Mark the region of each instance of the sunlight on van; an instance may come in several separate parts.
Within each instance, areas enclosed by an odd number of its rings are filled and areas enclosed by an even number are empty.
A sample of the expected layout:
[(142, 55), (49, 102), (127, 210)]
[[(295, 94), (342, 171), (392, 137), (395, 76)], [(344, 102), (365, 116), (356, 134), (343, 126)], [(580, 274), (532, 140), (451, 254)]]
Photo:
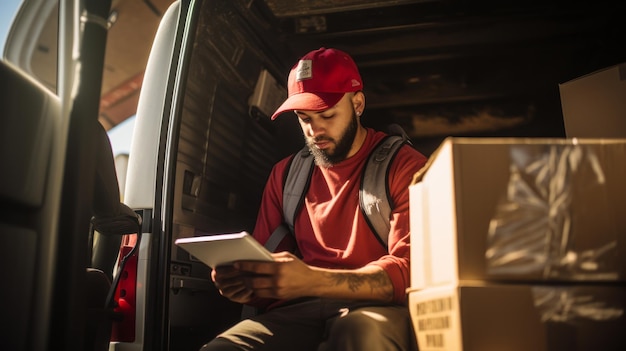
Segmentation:
[(130, 151), (132, 137), (135, 124), (135, 116), (133, 115), (107, 132), (111, 143), (112, 150), (115, 160), (115, 165), (120, 191), (122, 198), (125, 191), (125, 184), (128, 159)]
[(130, 152), (130, 148), (132, 137), (133, 132), (135, 124), (135, 116), (133, 115), (108, 131), (108, 135), (111, 142), (111, 145), (114, 157), (120, 154), (127, 154)]

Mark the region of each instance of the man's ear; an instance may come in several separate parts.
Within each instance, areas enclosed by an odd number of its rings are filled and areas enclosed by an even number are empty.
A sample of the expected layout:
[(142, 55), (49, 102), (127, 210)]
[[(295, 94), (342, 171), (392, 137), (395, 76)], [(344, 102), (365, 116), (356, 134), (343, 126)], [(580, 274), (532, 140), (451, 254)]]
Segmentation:
[(354, 110), (355, 110), (357, 115), (360, 116), (363, 112), (365, 108), (365, 96), (363, 92), (362, 91), (358, 91), (353, 94), (353, 95), (351, 100), (353, 105)]

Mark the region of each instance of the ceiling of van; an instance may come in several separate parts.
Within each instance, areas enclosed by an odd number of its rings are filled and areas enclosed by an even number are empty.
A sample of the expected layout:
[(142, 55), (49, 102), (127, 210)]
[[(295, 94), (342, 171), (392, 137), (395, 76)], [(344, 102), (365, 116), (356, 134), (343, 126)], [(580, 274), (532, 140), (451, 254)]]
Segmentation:
[(107, 130), (120, 123), (135, 114), (144, 71), (155, 34), (162, 16), (174, 0), (113, 0), (112, 5), (111, 26), (108, 33), (101, 99), (100, 120)]
[[(360, 68), (364, 80), (368, 106), (364, 120), (376, 126), (393, 120), (407, 127), (415, 138), (448, 135), (559, 136), (563, 131), (558, 88), (559, 84), (595, 70), (626, 61), (626, 35), (623, 6), (607, 1), (579, 2), (526, 0), (510, 2), (482, 0), (250, 0), (248, 5), (264, 6), (276, 19), (292, 46), (293, 53), (300, 55), (320, 46), (336, 47), (351, 53)], [(110, 128), (134, 113), (150, 46), (160, 18), (172, 0), (118, 0), (112, 5), (118, 19), (110, 29), (103, 89), (101, 121)]]

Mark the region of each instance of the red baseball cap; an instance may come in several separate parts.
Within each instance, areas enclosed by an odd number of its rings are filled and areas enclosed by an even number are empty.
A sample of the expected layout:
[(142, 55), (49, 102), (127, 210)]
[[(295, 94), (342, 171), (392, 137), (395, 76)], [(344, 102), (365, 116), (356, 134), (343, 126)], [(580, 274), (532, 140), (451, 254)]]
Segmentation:
[(292, 68), (288, 78), (288, 97), (284, 102), (274, 113), (270, 119), (274, 120), (280, 113), (296, 110), (304, 110), (319, 111), (329, 109), (338, 103), (345, 93), (358, 91), (363, 89), (363, 83), (357, 67), (352, 58), (346, 53), (337, 49), (323, 48), (306, 53)]

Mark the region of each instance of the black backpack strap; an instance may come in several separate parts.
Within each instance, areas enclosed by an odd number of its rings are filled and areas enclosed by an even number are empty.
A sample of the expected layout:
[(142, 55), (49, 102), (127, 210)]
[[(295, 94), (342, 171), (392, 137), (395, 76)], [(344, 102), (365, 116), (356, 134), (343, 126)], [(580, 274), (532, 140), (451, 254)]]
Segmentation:
[(308, 147), (305, 147), (293, 156), (288, 165), (283, 186), (283, 212), (284, 222), (273, 231), (268, 240), (264, 245), (270, 252), (274, 252), (286, 235), (294, 233), (294, 226), (295, 216), (303, 204), (306, 191), (308, 188), (312, 174), (314, 161), (310, 154)]
[[(283, 210), (284, 222), (272, 232), (268, 240), (264, 245), (270, 252), (274, 252), (286, 235), (293, 235), (295, 217), (303, 203), (306, 191), (308, 189), (313, 170), (314, 161), (310, 154), (309, 148), (305, 146), (302, 150), (293, 156), (288, 166), (283, 187)], [(258, 314), (258, 309), (249, 305), (243, 305), (242, 309), (241, 318), (246, 319)]]
[(278, 246), (287, 235), (291, 233), (287, 225), (283, 223), (273, 231), (268, 240), (264, 246), (267, 250), (271, 252), (275, 252)]
[(361, 210), (368, 224), (383, 246), (387, 248), (390, 226), (390, 219), (393, 206), (389, 193), (388, 180), (389, 166), (398, 150), (409, 140), (406, 136), (398, 135), (391, 135), (382, 140), (376, 147), (369, 157), (362, 175), (359, 197)]
[(295, 154), (288, 169), (283, 188), (283, 214), (286, 225), (290, 232), (294, 234), (294, 223), (296, 215), (300, 209), (304, 201), (306, 190), (308, 189), (314, 167), (314, 160), (310, 153), (309, 149), (305, 146), (301, 151)]

